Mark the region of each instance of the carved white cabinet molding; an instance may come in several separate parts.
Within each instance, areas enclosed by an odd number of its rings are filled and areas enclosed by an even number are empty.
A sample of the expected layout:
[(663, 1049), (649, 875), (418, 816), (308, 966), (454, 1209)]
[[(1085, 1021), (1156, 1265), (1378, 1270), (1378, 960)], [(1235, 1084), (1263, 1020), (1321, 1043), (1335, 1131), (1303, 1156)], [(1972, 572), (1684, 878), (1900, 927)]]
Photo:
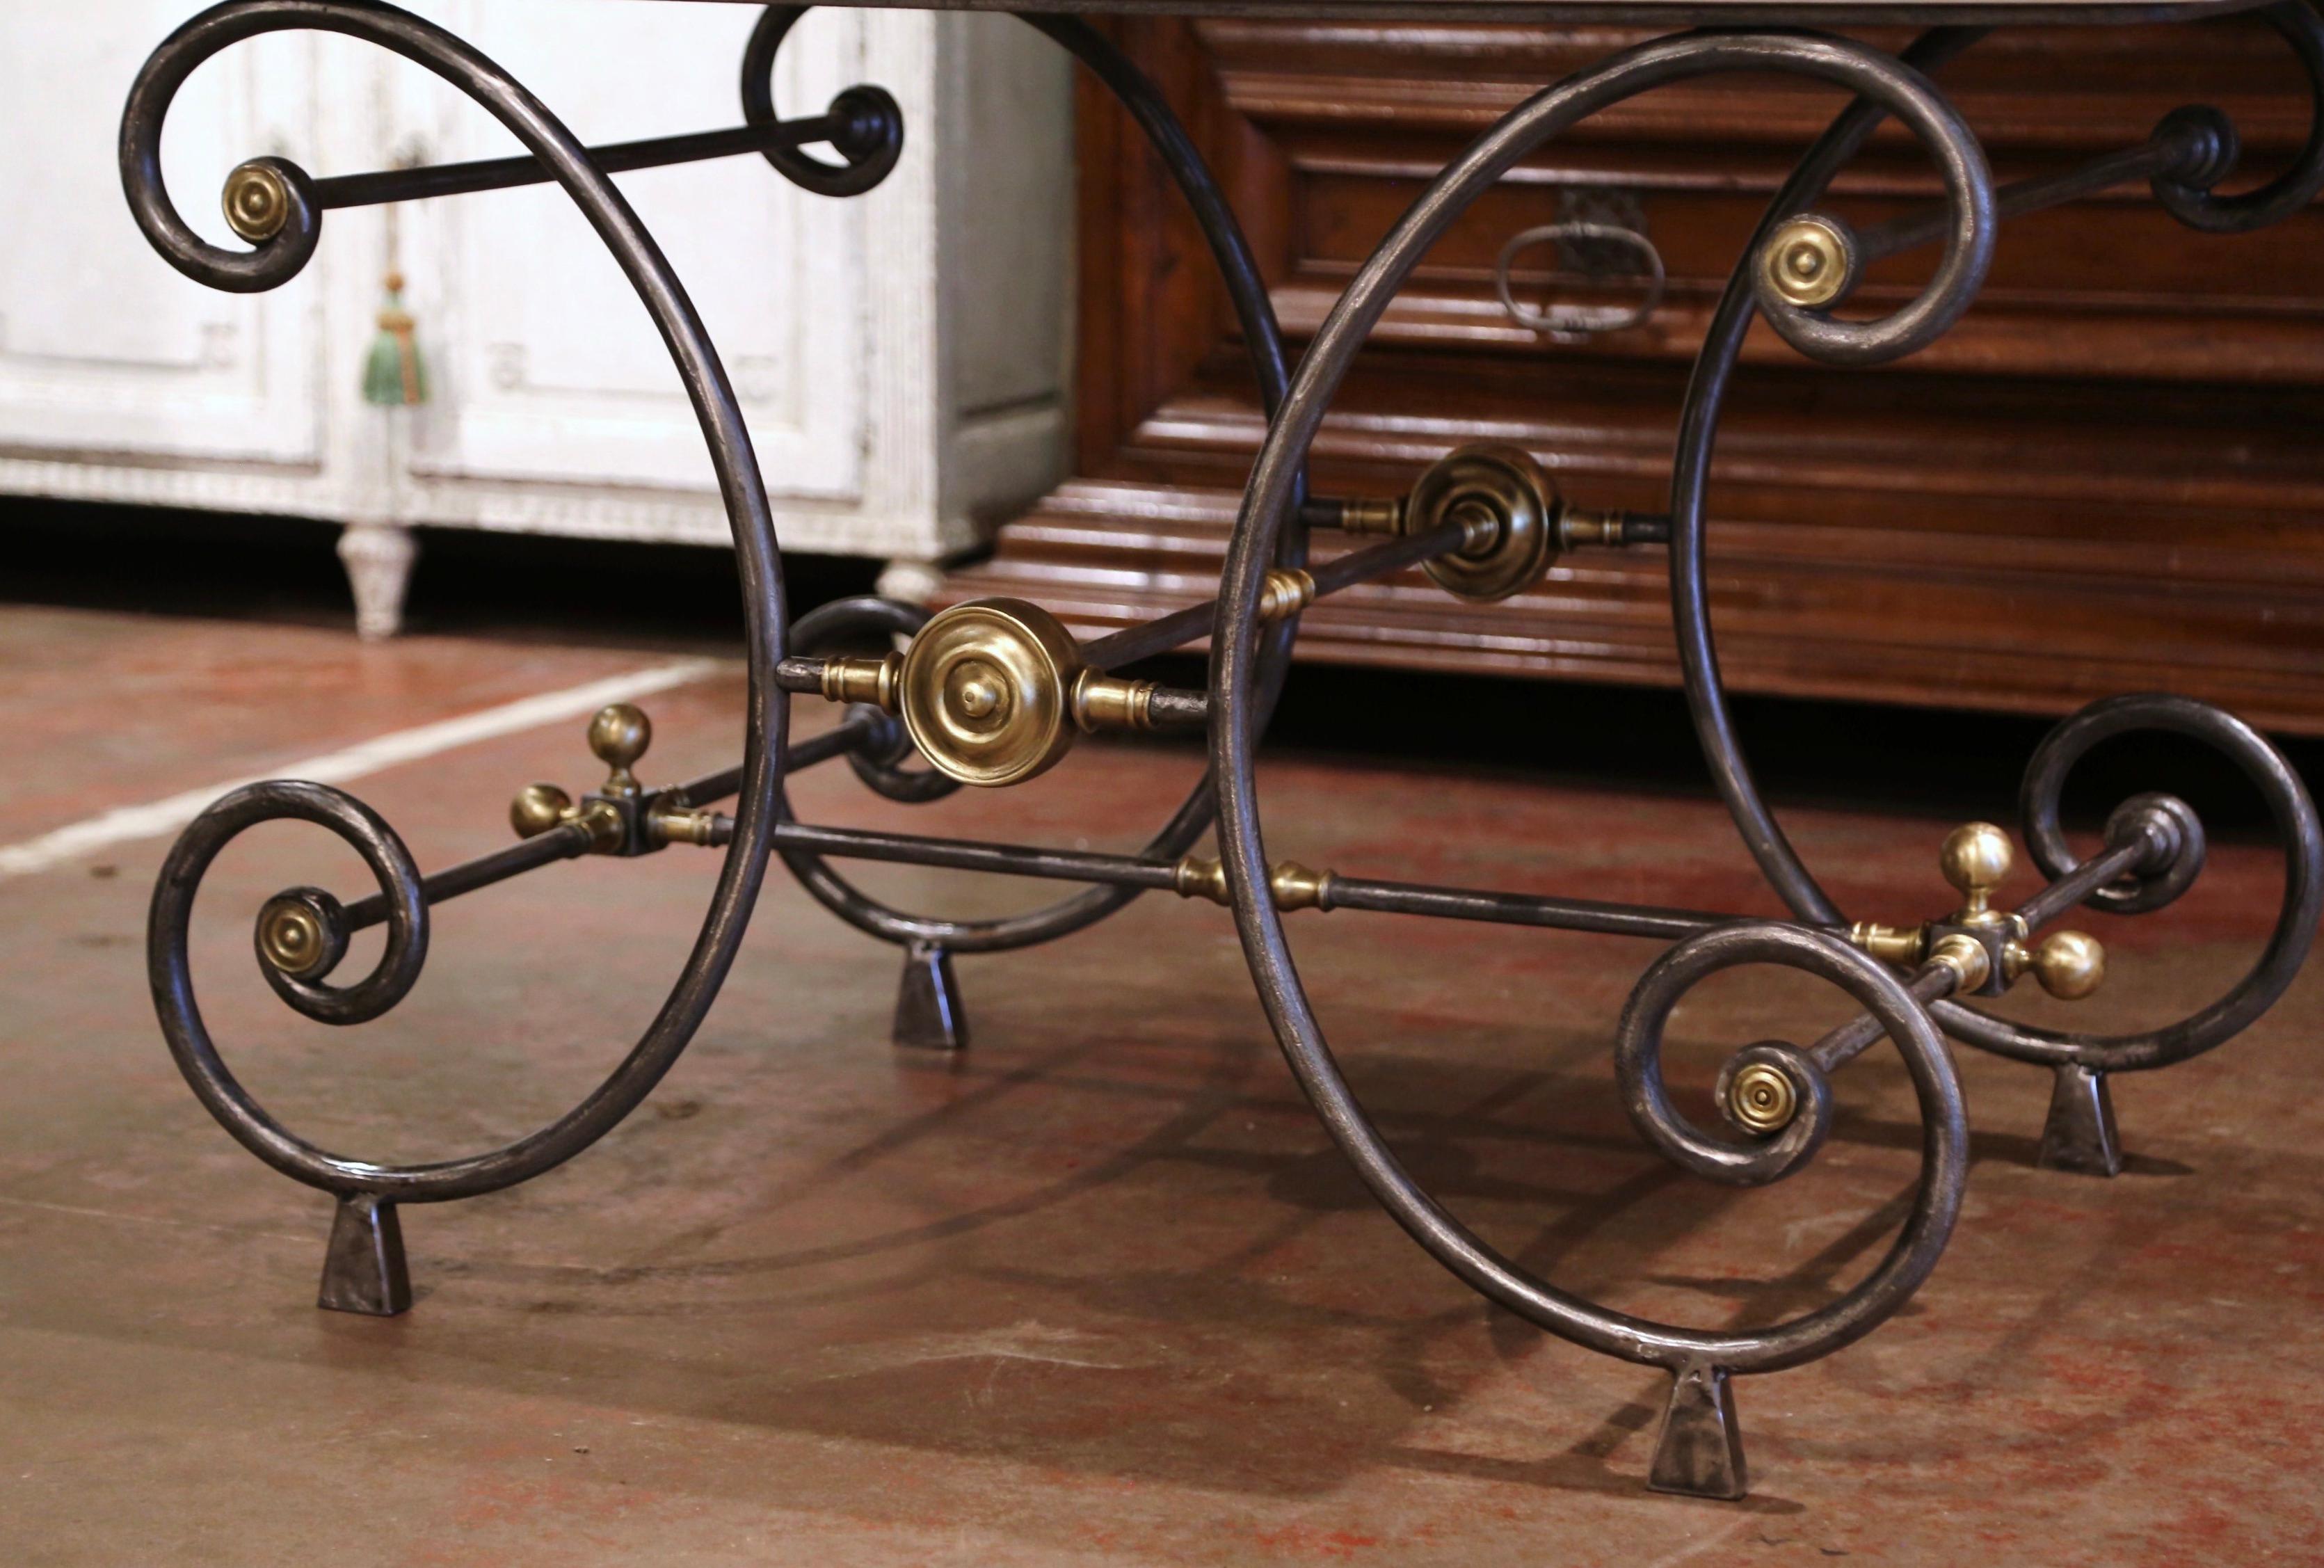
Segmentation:
[[(21, 219), (0, 257), (0, 492), (302, 515), (337, 523), (364, 635), (396, 628), (418, 524), (721, 546), (728, 536), (700, 437), (667, 355), (618, 271), (558, 191), (543, 186), (401, 207), (392, 242), (429, 383), (421, 405), (383, 410), (360, 395), (392, 245), (384, 208), (330, 213), (317, 257), (291, 284), (255, 297), (217, 293), (179, 276), (148, 248), (126, 216), (113, 161), (119, 104), (146, 48), (194, 8), (184, 0), (91, 0), (90, 5), (0, 6), (0, 85), (18, 142), (0, 168), (0, 202)], [(836, 10), (810, 13), (782, 49), (775, 95), (785, 115), (812, 114), (851, 82), (876, 82), (903, 105), (906, 151), (881, 187), (845, 200), (801, 192), (755, 156), (641, 171), (619, 180), (687, 283), (723, 355), (750, 424), (785, 549), (885, 558), (890, 584), (908, 587), (1049, 487), (1065, 466), (1072, 147), (1069, 64), (1056, 47), (1007, 16)], [(232, 244), (214, 198), (227, 169), (263, 152), (290, 157), (318, 175), (515, 152), (500, 126), (421, 70), (344, 39), (293, 33), (245, 43), (195, 75), (171, 122), (164, 171), (183, 212), (216, 243)], [(606, 143), (738, 124), (740, 58), (757, 8), (577, 0), (405, 0), (473, 41), (524, 80), (587, 142)]]

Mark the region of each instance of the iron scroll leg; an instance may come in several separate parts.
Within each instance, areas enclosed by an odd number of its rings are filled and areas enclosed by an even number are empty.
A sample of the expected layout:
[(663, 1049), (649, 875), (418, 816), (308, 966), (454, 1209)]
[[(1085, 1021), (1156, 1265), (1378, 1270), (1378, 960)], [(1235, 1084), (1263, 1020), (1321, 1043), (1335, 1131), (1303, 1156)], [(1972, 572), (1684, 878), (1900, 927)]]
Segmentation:
[(916, 939), (908, 944), (891, 1033), (892, 1042), (896, 1047), (949, 1051), (964, 1050), (969, 1044), (968, 1024), (948, 948)]
[[(131, 213), (157, 253), (196, 281), (234, 292), (255, 292), (289, 281), (313, 254), (325, 207), (314, 180), (283, 159), (255, 160), (240, 171), (247, 184), (281, 203), (269, 233), (246, 252), (215, 247), (192, 231), (171, 203), (159, 171), (162, 126), (179, 88), (203, 61), (245, 40), (277, 32), (329, 32), (369, 42), (424, 67), (490, 112), (525, 148), (528, 172), (551, 176), (589, 222), (661, 331), (705, 438), (739, 559), (751, 678), (743, 761), (729, 788), (739, 802), (732, 820), (715, 825), (684, 813), (703, 844), (725, 848), (701, 933), (661, 1010), (595, 1089), (560, 1116), (503, 1146), (426, 1164), (395, 1165), (336, 1153), (297, 1136), (233, 1075), (201, 1015), (191, 973), (189, 930), (197, 890), (216, 855), (236, 835), (263, 821), (295, 819), (327, 828), (361, 853), (379, 884), (369, 924), (385, 924), (388, 940), (372, 974), (350, 984), (327, 982), (352, 912), (317, 890), (298, 890), (263, 909), (254, 936), (262, 974), (292, 1010), (325, 1024), (360, 1025), (394, 1008), (417, 982), (427, 953), (429, 891), (402, 841), (379, 815), (348, 794), (316, 783), (278, 779), (241, 787), (213, 804), (180, 834), (158, 874), (147, 924), (148, 974), (164, 1038), (189, 1088), (232, 1137), (273, 1170), (333, 1195), (337, 1207), (318, 1296), (321, 1307), (381, 1316), (406, 1311), (412, 1298), (398, 1216), (401, 1204), (453, 1201), (517, 1185), (586, 1150), (641, 1104), (683, 1052), (732, 968), (762, 881), (778, 815), (788, 701), (774, 680), (786, 632), (781, 572), (769, 502), (740, 407), (701, 321), (658, 246), (591, 154), (541, 103), (476, 51), (432, 23), (376, 0), (228, 0), (196, 15), (159, 45), (134, 82), (123, 115), (120, 165)], [(588, 821), (540, 825), (541, 856), (488, 857), (498, 876), (587, 849), (642, 853), (636, 781), (622, 761), (615, 772), (623, 784)], [(629, 761), (643, 749), (643, 716), (635, 737), (619, 743)], [(631, 724), (617, 708), (598, 716)]]
[(1775, 1041), (1748, 1048), (1751, 1065), (1777, 1074), (1802, 1107), (1778, 1136), (1748, 1142), (1692, 1127), (1672, 1107), (1658, 1066), (1663, 1024), (1683, 993), (1701, 978), (1735, 965), (1769, 964), (1803, 969), (1836, 985), (1873, 1015), (1906, 1060), (1922, 1112), (1923, 1175), (1905, 1228), (1875, 1272), (1840, 1300), (1774, 1328), (1716, 1332), (1630, 1317), (1563, 1290), (1493, 1250), (1414, 1180), (1365, 1111), (1326, 1042), (1285, 939), (1259, 819), (1255, 765), (1258, 649), (1263, 584), (1308, 451), (1359, 348), (1426, 250), (1466, 208), (1521, 160), (1585, 117), (1655, 86), (1730, 70), (1784, 70), (1848, 88), (1906, 121), (1946, 176), (1952, 241), (1934, 279), (1908, 307), (1868, 324), (1776, 317), (1785, 337), (1815, 357), (1859, 364), (1903, 355), (1944, 329), (1973, 297), (1991, 253), (1994, 197), (1981, 150), (1958, 115), (1910, 66), (1852, 42), (1813, 33), (1694, 33), (1641, 43), (1546, 89), (1507, 115), (1433, 180), (1352, 279), (1306, 351), (1259, 449), (1229, 546), (1211, 655), (1209, 712), (1223, 880), (1259, 998), (1293, 1072), (1332, 1136), (1375, 1197), (1429, 1253), (1482, 1295), (1537, 1325), (1600, 1353), (1669, 1370), (1678, 1380), (1654, 1475), (1658, 1485), (1699, 1496), (1738, 1498), (1747, 1480), (1726, 1379), (1734, 1374), (1783, 1370), (1834, 1351), (1877, 1327), (1930, 1276), (1959, 1214), (1967, 1172), (1967, 1118), (1955, 1070), (1924, 1005), (1882, 965), (1828, 932), (1748, 920), (1709, 928), (1682, 941), (1647, 971), (1625, 1010), (1615, 1057), (1630, 1118), (1650, 1142), (1690, 1173), (1742, 1186), (1779, 1179), (1812, 1158), (1831, 1127), (1829, 1086), (1806, 1054)]

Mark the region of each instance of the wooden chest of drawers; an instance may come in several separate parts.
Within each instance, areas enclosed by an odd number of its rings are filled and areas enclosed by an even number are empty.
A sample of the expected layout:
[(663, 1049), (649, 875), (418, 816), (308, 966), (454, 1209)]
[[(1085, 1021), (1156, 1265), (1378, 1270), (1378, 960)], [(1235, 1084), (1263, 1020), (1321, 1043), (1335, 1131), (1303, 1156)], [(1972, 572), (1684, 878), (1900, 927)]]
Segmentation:
[[(1743, 690), (2052, 713), (2112, 691), (2170, 687), (2287, 731), (2324, 731), (2324, 213), (2230, 238), (2181, 228), (2135, 188), (2009, 223), (1978, 308), (1932, 349), (1886, 371), (1813, 367), (1762, 329), (1729, 405), (1712, 495), (1713, 612), (1729, 683)], [(1387, 318), (1316, 447), (1318, 487), (1340, 493), (1396, 491), (1445, 448), (1480, 436), (1526, 444), (1580, 503), (1662, 510), (1677, 403), (1709, 309), (1766, 198), (1840, 97), (1796, 84), (1726, 78), (1638, 99), (1524, 165), (1456, 226)], [(1207, 594), (1262, 423), (1231, 321), (1189, 217), (1128, 122), (1085, 83), (1081, 110), (1077, 475), (1004, 530), (995, 557), (949, 579), (946, 600), (1002, 591), (1036, 597), (1094, 632)], [(1623, 41), (1619, 29), (1132, 19), (1115, 32), (1168, 91), (1226, 180), (1295, 339), (1312, 333), (1355, 265), (1450, 154), (1521, 97)], [(2306, 134), (2307, 94), (2280, 39), (2240, 17), (2190, 27), (2000, 30), (1942, 73), (2006, 180), (2136, 142), (2174, 106), (2209, 102), (2236, 117), (2251, 174), (2273, 171)], [(1415, 576), (1351, 592), (1308, 613), (1305, 657), (1600, 681), (1676, 683), (1660, 552), (1569, 557), (1538, 589), (1492, 607), (1458, 604)], [(1668, 298), (1645, 326), (1579, 343), (1548, 343), (1508, 318), (1492, 284), (1496, 254), (1517, 231), (1592, 210), (1630, 214), (1666, 260)], [(1831, 208), (1868, 223), (1936, 196), (1936, 175), (1902, 134), (1881, 137), (1838, 183)], [(1893, 303), (1926, 276), (1927, 253), (1884, 263), (1866, 294)]]

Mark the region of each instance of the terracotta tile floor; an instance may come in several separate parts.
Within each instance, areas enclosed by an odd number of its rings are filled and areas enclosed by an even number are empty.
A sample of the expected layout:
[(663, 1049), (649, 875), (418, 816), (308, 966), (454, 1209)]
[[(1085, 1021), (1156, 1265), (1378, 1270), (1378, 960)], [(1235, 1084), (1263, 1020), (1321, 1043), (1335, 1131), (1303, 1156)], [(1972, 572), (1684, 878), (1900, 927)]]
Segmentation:
[[(2324, 1560), (2324, 1117), (2313, 1049), (2324, 994), (2310, 978), (2244, 1041), (2116, 1091), (2134, 1168), (2110, 1184), (2031, 1168), (2047, 1084), (2029, 1069), (1965, 1058), (1978, 1158), (1963, 1222), (1935, 1278), (1895, 1322), (1831, 1360), (1737, 1385), (1757, 1490), (1738, 1506), (1644, 1493), (1661, 1379), (1547, 1339), (1459, 1287), (1369, 1203), (1295, 1092), (1261, 1021), (1224, 911), (1157, 897), (1053, 947), (961, 962), (976, 1043), (956, 1061), (889, 1047), (895, 955), (838, 924), (775, 873), (738, 969), (696, 1046), (639, 1115), (573, 1164), (523, 1189), (406, 1214), (419, 1305), (393, 1322), (314, 1310), (326, 1201), (261, 1167), (199, 1111), (161, 1047), (143, 981), (143, 915), (161, 840), (0, 885), (0, 1561), (11, 1564), (1166, 1563), (2184, 1563)], [(1341, 914), (1296, 919), (1294, 941), (1349, 1073), (1416, 1174), (1499, 1246), (1560, 1283), (1628, 1308), (1708, 1324), (1779, 1317), (1828, 1297), (1877, 1258), (1912, 1182), (1918, 1125), (1894, 1053), (1877, 1050), (1840, 1077), (1839, 1133), (1809, 1173), (1746, 1194), (1685, 1180), (1636, 1143), (1612, 1094), (1605, 1041), (1651, 945)], [(247, 919), (266, 893), (299, 881), (354, 890), (360, 867), (321, 833), (273, 825), (221, 857), (197, 915), (197, 969), (209, 1020), (249, 1085), (304, 1133), (354, 1153), (426, 1158), (504, 1140), (570, 1103), (628, 1047), (679, 967), (711, 880), (705, 853), (562, 865), (442, 908), (421, 985), (380, 1023), (331, 1031), (289, 1016), (253, 972)], [(0, 613), (13, 836), (658, 657), (432, 638), (368, 649), (328, 632), (46, 609)], [(1773, 912), (1714, 804), (1691, 794), (1618, 795), (1454, 766), (1364, 768), (1294, 756), (1263, 770), (1274, 852), (1376, 874)], [(798, 783), (802, 816), (1030, 842), (1134, 847), (1198, 771), (1192, 750), (1090, 746), (1027, 789), (911, 809), (872, 799), (839, 767)], [(2178, 1016), (2238, 973), (2269, 920), (2276, 864), (2265, 848), (2223, 845), (2183, 906), (2136, 923), (2093, 918), (2116, 975), (2081, 1016), (2099, 1027)], [(471, 746), (356, 785), (432, 867), (497, 845), (518, 783), (589, 779), (576, 724)], [(1787, 819), (1845, 902), (1902, 918), (1934, 910), (1936, 820), (1821, 809)], [(1836, 1010), (1813, 986), (1759, 973), (1724, 976), (1691, 998), (1676, 1026), (1674, 1079), (1700, 1096), (1726, 1049), (1764, 1037), (1810, 1038)], [(706, 770), (738, 744), (738, 675), (658, 696), (654, 779)], [(1009, 909), (1044, 890), (879, 867), (864, 883), (918, 908)]]

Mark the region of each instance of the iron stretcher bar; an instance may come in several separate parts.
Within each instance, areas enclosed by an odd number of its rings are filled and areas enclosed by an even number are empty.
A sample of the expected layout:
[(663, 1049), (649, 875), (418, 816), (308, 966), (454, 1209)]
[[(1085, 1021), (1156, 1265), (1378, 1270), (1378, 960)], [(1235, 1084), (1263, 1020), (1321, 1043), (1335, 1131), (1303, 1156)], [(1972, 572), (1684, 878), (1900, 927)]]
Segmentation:
[[(329, 210), (464, 194), (549, 182), (554, 176), (530, 155), (377, 171), (316, 180), (312, 188), (317, 207)], [(801, 118), (612, 144), (588, 150), (591, 160), (609, 173), (828, 143), (858, 128), (850, 117), (827, 113)]]
[[(1997, 217), (2005, 219), (2031, 214), (2178, 169), (2206, 156), (2208, 142), (2194, 126), (2180, 125), (2162, 129), (2145, 143), (2098, 156), (2081, 165), (2005, 184), (1995, 190)], [(1950, 208), (1936, 205), (1865, 227), (1857, 233), (1858, 245), (1865, 264), (1941, 239), (1951, 223)]]
[[(1351, 551), (1306, 570), (1314, 582), (1316, 600), (1361, 582), (1460, 549), (1467, 537), (1461, 524), (1449, 522), (1425, 533), (1389, 540)], [(1151, 621), (1098, 638), (1084, 646), (1083, 657), (1089, 667), (1106, 671), (1161, 653), (1208, 634), (1215, 619), (1218, 600), (1214, 597)]]
[[(577, 858), (591, 850), (590, 830), (578, 823), (565, 823), (545, 833), (429, 875), (420, 883), (424, 900), (430, 907), (564, 859)], [(789, 770), (793, 772), (838, 756), (862, 743), (875, 725), (853, 718), (790, 749)], [(660, 798), (688, 807), (732, 796), (740, 787), (742, 768), (737, 766), (660, 793)], [(350, 934), (384, 922), (389, 904), (383, 893), (375, 892), (345, 906), (346, 929)]]
[[(1324, 909), (1347, 909), (1673, 940), (1741, 918), (1680, 909), (1354, 879), (1333, 873), (1320, 905)], [(829, 855), (1054, 880), (1104, 883), (1159, 890), (1180, 890), (1180, 861), (924, 837), (785, 822), (775, 827), (776, 846)]]
[[(862, 746), (881, 726), (878, 720), (859, 714), (849, 714), (831, 729), (790, 745), (786, 760), (785, 777)], [(739, 763), (663, 791), (663, 799), (689, 807), (699, 807), (733, 796), (741, 787), (742, 765)]]

